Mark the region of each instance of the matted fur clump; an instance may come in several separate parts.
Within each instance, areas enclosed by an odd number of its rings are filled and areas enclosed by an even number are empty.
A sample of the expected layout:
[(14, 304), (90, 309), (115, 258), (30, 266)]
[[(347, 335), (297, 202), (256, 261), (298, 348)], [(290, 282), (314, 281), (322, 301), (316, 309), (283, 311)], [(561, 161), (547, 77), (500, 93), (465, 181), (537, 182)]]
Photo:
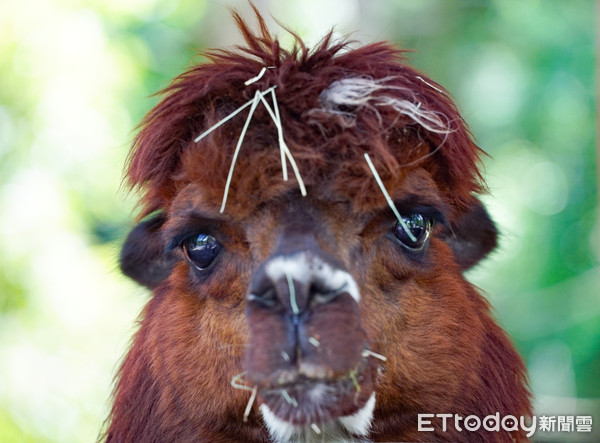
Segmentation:
[(124, 242), (120, 265), (124, 273), (154, 293), (141, 314), (140, 327), (118, 373), (113, 405), (104, 436), (109, 442), (153, 442), (490, 441), (507, 442), (527, 440), (524, 428), (464, 430), (460, 422), (432, 419), (426, 430), (420, 429), (420, 414), (453, 414), (459, 417), (513, 416), (524, 420), (532, 414), (524, 366), (508, 337), (493, 319), (488, 302), (462, 274), (495, 249), (497, 237), (496, 227), (476, 195), (484, 188), (478, 167), (480, 153), (457, 109), (441, 86), (404, 64), (403, 52), (384, 42), (353, 49), (347, 41), (334, 41), (330, 33), (314, 49), (307, 49), (298, 37), (292, 50), (282, 49), (255, 9), (261, 31), (255, 34), (237, 13), (233, 15), (247, 43), (233, 51), (207, 51), (208, 61), (179, 76), (164, 92), (164, 98), (146, 117), (130, 153), (128, 175), (131, 186), (141, 191), (141, 219)]

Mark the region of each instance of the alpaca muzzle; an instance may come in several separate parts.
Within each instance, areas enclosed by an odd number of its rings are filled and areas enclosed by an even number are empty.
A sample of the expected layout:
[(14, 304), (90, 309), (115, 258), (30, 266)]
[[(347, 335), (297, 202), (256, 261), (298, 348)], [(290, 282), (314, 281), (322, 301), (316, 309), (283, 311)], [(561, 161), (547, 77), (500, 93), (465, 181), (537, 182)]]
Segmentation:
[(354, 278), (330, 255), (318, 247), (313, 234), (283, 234), (276, 252), (259, 267), (255, 274), (246, 299), (246, 314), (250, 335), (250, 342), (246, 356), (246, 368), (249, 380), (258, 387), (259, 396), (280, 419), (300, 424), (325, 421), (353, 413), (365, 404), (372, 393), (372, 365), (362, 354), (367, 345), (367, 339), (361, 325), (359, 310), (360, 294)]

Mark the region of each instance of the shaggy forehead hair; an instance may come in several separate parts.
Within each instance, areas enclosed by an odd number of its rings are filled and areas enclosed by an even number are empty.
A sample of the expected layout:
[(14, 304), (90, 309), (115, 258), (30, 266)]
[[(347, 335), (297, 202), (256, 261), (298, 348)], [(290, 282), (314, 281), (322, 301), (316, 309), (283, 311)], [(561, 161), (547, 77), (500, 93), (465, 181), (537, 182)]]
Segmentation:
[[(146, 117), (131, 150), (128, 172), (129, 184), (144, 190), (142, 217), (158, 209), (165, 209), (179, 190), (191, 183), (200, 184), (204, 201), (220, 204), (235, 148), (248, 111), (242, 112), (198, 142), (193, 139), (252, 99), (256, 92), (275, 86), (284, 139), (293, 155), (309, 194), (318, 197), (346, 197), (358, 211), (381, 205), (381, 197), (363, 156), (368, 152), (391, 194), (407, 173), (418, 167), (428, 171), (450, 207), (459, 212), (471, 203), (472, 193), (481, 191), (482, 183), (477, 166), (480, 152), (453, 103), (441, 86), (404, 64), (403, 52), (385, 43), (376, 43), (350, 50), (348, 41), (333, 41), (331, 33), (310, 51), (296, 35), (296, 42), (291, 51), (281, 48), (277, 39), (270, 34), (261, 16), (257, 13), (260, 32), (254, 33), (238, 14), (233, 15), (247, 43), (231, 51), (215, 50), (204, 53), (209, 61), (194, 67), (174, 80), (164, 91), (164, 98)], [(227, 207), (233, 213), (251, 208), (298, 187), (293, 174), (288, 182), (283, 181), (277, 128), (264, 106), (259, 105), (251, 120), (235, 167)], [(265, 75), (249, 85), (244, 84), (266, 67)]]

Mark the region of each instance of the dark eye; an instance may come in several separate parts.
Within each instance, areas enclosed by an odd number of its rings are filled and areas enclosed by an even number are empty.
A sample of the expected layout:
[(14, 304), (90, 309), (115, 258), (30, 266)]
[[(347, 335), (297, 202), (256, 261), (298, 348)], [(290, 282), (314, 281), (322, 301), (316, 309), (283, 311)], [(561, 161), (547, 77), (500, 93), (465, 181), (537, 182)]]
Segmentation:
[(196, 234), (183, 241), (182, 247), (187, 260), (194, 265), (197, 269), (202, 270), (208, 268), (217, 256), (221, 248), (220, 243), (212, 236), (205, 234)]
[(424, 246), (429, 236), (433, 226), (433, 219), (420, 213), (413, 213), (408, 215), (402, 215), (402, 220), (405, 226), (403, 226), (400, 222), (396, 222), (394, 229), (394, 234), (399, 241), (407, 248), (413, 250), (419, 250)]

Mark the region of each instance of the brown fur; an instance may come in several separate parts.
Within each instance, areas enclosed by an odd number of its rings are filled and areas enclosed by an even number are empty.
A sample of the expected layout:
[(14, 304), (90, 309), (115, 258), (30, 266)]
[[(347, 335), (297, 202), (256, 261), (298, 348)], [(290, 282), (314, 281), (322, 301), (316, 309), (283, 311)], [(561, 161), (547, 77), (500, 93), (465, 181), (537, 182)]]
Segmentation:
[[(478, 205), (475, 194), (483, 188), (477, 165), (480, 152), (448, 95), (437, 84), (403, 63), (402, 52), (385, 43), (377, 43), (344, 52), (349, 43), (333, 42), (330, 34), (313, 50), (306, 49), (300, 40), (292, 51), (281, 49), (258, 14), (261, 34), (255, 35), (238, 15), (234, 15), (248, 45), (237, 50), (207, 52), (210, 63), (200, 64), (178, 78), (167, 89), (163, 101), (147, 115), (131, 152), (128, 175), (131, 184), (143, 190), (141, 218), (157, 210), (162, 212), (160, 235), (165, 244), (188, 226), (218, 234), (226, 252), (211, 275), (199, 279), (178, 250), (169, 277), (154, 287), (154, 295), (141, 315), (141, 326), (120, 371), (106, 437), (110, 442), (223, 441), (268, 441), (268, 435), (255, 406), (246, 424), (241, 419), (250, 393), (231, 388), (231, 377), (243, 371), (249, 328), (257, 318), (245, 316), (244, 297), (256, 268), (274, 252), (291, 204), (310, 214), (319, 227), (314, 235), (321, 249), (335, 257), (354, 277), (361, 291), (360, 322), (372, 349), (386, 356), (382, 374), (372, 380), (378, 398), (370, 439), (377, 441), (524, 441), (524, 433), (461, 433), (455, 430), (417, 433), (417, 413), (451, 413), (483, 416), (496, 413), (530, 416), (531, 412), (523, 364), (505, 334), (493, 320), (488, 303), (463, 277), (460, 261), (448, 240), (448, 230)], [(389, 84), (400, 88), (385, 92), (400, 99), (417, 97), (425, 109), (432, 109), (448, 117), (452, 129), (447, 139), (382, 106), (378, 114), (367, 108), (355, 110), (355, 120), (323, 111), (318, 95), (334, 81), (352, 76), (377, 79), (390, 77)], [(276, 129), (265, 109), (258, 106), (241, 149), (224, 215), (218, 213), (232, 156), (246, 113), (242, 113), (196, 144), (193, 138), (262, 91), (275, 84), (285, 138), (307, 186), (308, 196), (301, 199), (293, 174), (287, 183), (282, 180)], [(447, 227), (436, 227), (426, 251), (420, 258), (410, 258), (385, 236), (394, 219), (362, 156), (370, 154), (391, 196), (407, 206), (432, 205), (442, 213)], [(271, 67), (258, 82), (244, 86), (264, 66)], [(333, 335), (343, 326), (333, 321), (328, 330)]]

